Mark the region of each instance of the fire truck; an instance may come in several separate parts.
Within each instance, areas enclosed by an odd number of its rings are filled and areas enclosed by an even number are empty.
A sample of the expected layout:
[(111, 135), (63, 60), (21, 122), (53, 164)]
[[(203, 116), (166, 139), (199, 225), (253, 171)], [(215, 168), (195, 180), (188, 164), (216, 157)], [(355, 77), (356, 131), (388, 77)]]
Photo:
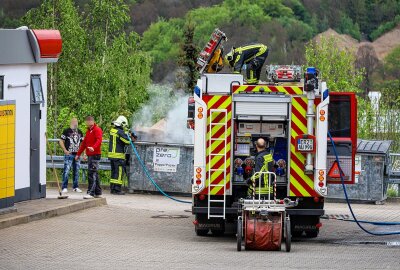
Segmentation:
[[(324, 198), (327, 194), (327, 184), (339, 184), (342, 175), (347, 185), (354, 183), (355, 158), (357, 142), (357, 110), (355, 94), (350, 92), (329, 92), (327, 84), (320, 77), (318, 70), (312, 67), (305, 69), (303, 80), (280, 81), (276, 75), (271, 83), (253, 85), (245, 84), (242, 74), (206, 73), (208, 61), (225, 37), (221, 31), (216, 30), (201, 55), (199, 61), (201, 76), (194, 90), (194, 95), (189, 101), (188, 127), (194, 128), (194, 169), (192, 183), (192, 212), (195, 216), (195, 233), (200, 236), (208, 234), (221, 235), (237, 222), (239, 201), (248, 196), (248, 186), (247, 181), (254, 172), (255, 141), (262, 137), (268, 144), (268, 148), (275, 162), (274, 171), (276, 177), (274, 185), (277, 199), (282, 201), (286, 198), (298, 201), (298, 206), (287, 210), (291, 220), (291, 231), (293, 236), (317, 237), (321, 226), (320, 218), (324, 213)], [(339, 154), (340, 170), (327, 135), (329, 129)], [(272, 69), (288, 70), (287, 66), (282, 68), (275, 66), (267, 69), (269, 73)], [(298, 70), (299, 67), (291, 67), (290, 70)]]

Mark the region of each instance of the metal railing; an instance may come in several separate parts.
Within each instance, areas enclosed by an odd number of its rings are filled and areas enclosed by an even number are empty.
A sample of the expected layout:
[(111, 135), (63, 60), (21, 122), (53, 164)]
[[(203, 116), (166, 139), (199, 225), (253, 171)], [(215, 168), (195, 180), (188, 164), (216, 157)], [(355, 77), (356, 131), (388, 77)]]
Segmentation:
[(388, 182), (390, 188), (390, 186), (396, 190), (396, 184), (397, 186), (397, 196), (400, 196), (400, 153), (390, 153), (389, 156), (388, 176)]
[[(53, 167), (53, 163), (54, 161), (54, 168), (59, 169), (63, 169), (64, 167), (64, 155), (53, 155), (53, 162), (50, 155), (46, 155), (46, 168), (48, 169), (52, 169)], [(106, 158), (102, 157), (100, 160), (99, 166), (99, 170), (107, 171), (111, 171), (111, 166), (110, 161)], [(87, 176), (86, 178), (88, 167), (87, 161), (85, 161), (81, 159), (80, 170), (81, 168), (82, 174), (80, 177), (81, 182), (86, 182)], [(58, 143), (60, 139), (49, 139), (47, 140), (51, 143)], [(103, 139), (102, 144), (110, 142), (108, 140), (104, 140)], [(54, 154), (54, 149), (53, 152)]]

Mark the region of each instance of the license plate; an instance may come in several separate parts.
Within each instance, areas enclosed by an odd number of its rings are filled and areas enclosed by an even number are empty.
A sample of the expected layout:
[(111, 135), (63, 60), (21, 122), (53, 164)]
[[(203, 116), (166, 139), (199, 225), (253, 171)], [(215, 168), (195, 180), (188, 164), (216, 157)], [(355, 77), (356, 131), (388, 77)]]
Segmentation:
[(314, 143), (313, 139), (298, 139), (298, 150), (301, 151), (312, 151), (314, 150), (313, 145), (314, 147)]

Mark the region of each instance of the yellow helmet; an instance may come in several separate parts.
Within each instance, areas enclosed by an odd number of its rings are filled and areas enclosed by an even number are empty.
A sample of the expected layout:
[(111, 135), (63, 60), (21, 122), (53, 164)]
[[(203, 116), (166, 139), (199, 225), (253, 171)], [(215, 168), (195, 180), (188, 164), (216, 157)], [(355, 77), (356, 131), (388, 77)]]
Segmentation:
[(230, 51), (230, 52), (225, 55), (225, 60), (226, 64), (232, 65), (231, 64), (232, 60), (233, 62), (233, 57), (235, 50), (235, 49), (233, 46)]

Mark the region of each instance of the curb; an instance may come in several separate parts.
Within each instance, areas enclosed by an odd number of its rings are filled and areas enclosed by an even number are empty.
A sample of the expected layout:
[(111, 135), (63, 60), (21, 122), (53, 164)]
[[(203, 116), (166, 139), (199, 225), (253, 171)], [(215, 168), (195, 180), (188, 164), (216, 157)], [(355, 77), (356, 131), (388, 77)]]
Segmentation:
[(95, 199), (75, 202), (65, 206), (61, 206), (49, 209), (42, 211), (38, 211), (31, 214), (25, 215), (19, 215), (10, 217), (0, 221), (0, 229), (2, 229), (21, 224), (29, 223), (30, 222), (49, 218), (63, 215), (98, 206), (107, 205), (106, 198), (99, 198)]

